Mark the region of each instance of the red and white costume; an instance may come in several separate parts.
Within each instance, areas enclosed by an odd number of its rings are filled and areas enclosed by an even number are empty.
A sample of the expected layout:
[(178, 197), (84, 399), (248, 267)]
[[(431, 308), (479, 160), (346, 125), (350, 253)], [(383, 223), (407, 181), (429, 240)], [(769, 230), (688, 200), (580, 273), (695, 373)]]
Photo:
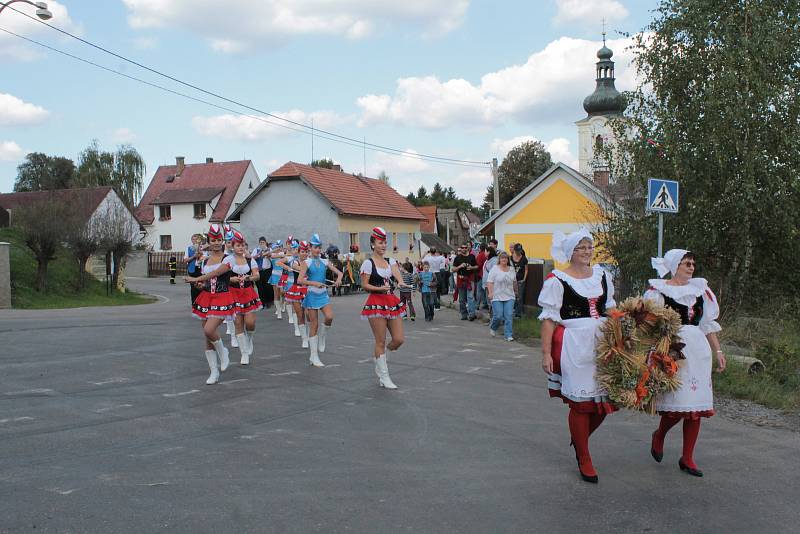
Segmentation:
[[(374, 292), (370, 294), (362, 310), (361, 315), (362, 319), (367, 319), (376, 317), (390, 319), (402, 318), (406, 313), (406, 306), (393, 292), (385, 293)], [(396, 264), (396, 260), (392, 258), (387, 259), (388, 266), (385, 268), (378, 267), (370, 257), (361, 266), (360, 273), (368, 275), (370, 285), (377, 286), (383, 286), (387, 284), (394, 288), (392, 270), (392, 266)]]
[(308, 292), (308, 286), (300, 285), (296, 283), (299, 276), (300, 264), (300, 260), (296, 257), (291, 260), (290, 265), (292, 270), (290, 275), (292, 278), (292, 284), (286, 291), (284, 298), (287, 302), (302, 302)]
[[(230, 283), (230, 291), (234, 299), (236, 307), (235, 310), (237, 314), (245, 314), (257, 311), (262, 308), (262, 304), (252, 281), (242, 279), (239, 283)], [(228, 264), (231, 268), (231, 276), (242, 277), (249, 277), (254, 269), (258, 270), (256, 261), (251, 259), (246, 263), (241, 265), (236, 263), (236, 255), (229, 255), (224, 258), (223, 263)]]
[[(230, 290), (229, 283), (231, 273), (229, 271), (219, 276), (211, 278), (205, 282), (201, 292), (195, 300), (192, 312), (194, 316), (200, 319), (205, 319), (209, 317), (218, 317), (224, 319), (232, 318), (236, 312), (236, 304), (233, 295)], [(211, 264), (207, 261), (203, 264), (202, 273), (204, 275), (212, 272), (219, 268), (227, 258), (224, 258), (221, 263)]]

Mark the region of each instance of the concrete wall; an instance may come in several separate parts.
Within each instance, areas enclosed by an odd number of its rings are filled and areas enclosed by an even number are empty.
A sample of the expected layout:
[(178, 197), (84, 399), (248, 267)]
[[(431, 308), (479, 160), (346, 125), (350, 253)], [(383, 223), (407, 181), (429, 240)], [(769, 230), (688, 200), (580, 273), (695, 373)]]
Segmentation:
[(10, 243), (0, 242), (0, 309), (11, 307), (10, 265)]
[(125, 270), (128, 277), (148, 277), (148, 255), (147, 251), (141, 250), (136, 250), (127, 257)]
[(338, 226), (338, 215), (327, 202), (315, 191), (298, 180), (279, 180), (270, 182), (253, 197), (241, 214), (239, 228), (251, 246), (256, 246), (259, 236), (265, 236), (268, 241), (285, 240), (288, 235), (292, 235), (299, 240), (308, 240), (313, 233), (319, 233), (324, 248), (333, 242), (345, 253), (350, 249), (347, 235), (343, 242)]

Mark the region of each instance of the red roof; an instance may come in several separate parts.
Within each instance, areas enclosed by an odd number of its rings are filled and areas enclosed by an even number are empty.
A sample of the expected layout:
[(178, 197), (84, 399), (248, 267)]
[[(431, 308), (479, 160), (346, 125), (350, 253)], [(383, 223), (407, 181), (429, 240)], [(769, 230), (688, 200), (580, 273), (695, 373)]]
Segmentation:
[(302, 179), (329, 201), (341, 214), (346, 215), (422, 220), (426, 218), (404, 197), (384, 182), (373, 178), (361, 177), (339, 171), (292, 162), (288, 162), (269, 175), (270, 180), (297, 178)]
[(76, 209), (80, 209), (87, 220), (95, 211), (100, 204), (112, 190), (112, 186), (100, 186), (102, 187), (62, 189), (47, 191), (23, 192), (0, 194), (0, 207), (12, 211), (19, 208), (47, 200), (51, 195), (59, 202), (65, 203)]
[(416, 208), (425, 216), (425, 220), (421, 224), (420, 231), (424, 233), (435, 233), (436, 229), (435, 219), (436, 217), (437, 205), (431, 205), (429, 206), (420, 206)]
[(223, 188), (200, 188), (196, 189), (171, 189), (164, 192), (151, 202), (153, 204), (183, 204), (190, 203), (209, 202), (226, 190)]
[[(210, 222), (222, 222), (228, 213), (244, 176), (251, 163), (250, 159), (241, 161), (186, 164), (180, 175), (176, 177), (177, 165), (171, 165), (159, 166), (144, 195), (136, 211), (136, 215), (142, 224), (152, 224), (154, 217), (153, 205), (164, 192), (173, 190), (208, 189), (224, 190), (210, 218)], [(174, 177), (171, 182), (167, 180)]]

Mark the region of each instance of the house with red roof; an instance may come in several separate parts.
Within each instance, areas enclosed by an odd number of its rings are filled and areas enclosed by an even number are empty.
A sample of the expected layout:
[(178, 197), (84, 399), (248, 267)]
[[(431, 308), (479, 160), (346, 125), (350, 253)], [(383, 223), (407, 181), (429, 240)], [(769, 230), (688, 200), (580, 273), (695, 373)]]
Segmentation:
[(207, 158), (205, 163), (186, 164), (184, 157), (176, 157), (176, 164), (159, 166), (136, 209), (136, 215), (148, 233), (146, 239), (152, 250), (181, 250), (190, 243), (192, 234), (207, 232), (210, 223), (221, 223), (227, 221), (231, 212), (261, 183), (251, 160), (223, 162), (214, 162), (212, 158)]
[(388, 233), (387, 255), (399, 258), (418, 254), (421, 223), (427, 219), (407, 199), (381, 180), (342, 172), (340, 168), (329, 169), (296, 163), (290, 161), (274, 171), (231, 213), (229, 219), (240, 222), (239, 227), (248, 239), (263, 235), (270, 241), (285, 240), (288, 235), (307, 240), (312, 233), (319, 233), (324, 248), (335, 244), (343, 254), (354, 249), (362, 256), (370, 251), (369, 240), (373, 226), (382, 226)]

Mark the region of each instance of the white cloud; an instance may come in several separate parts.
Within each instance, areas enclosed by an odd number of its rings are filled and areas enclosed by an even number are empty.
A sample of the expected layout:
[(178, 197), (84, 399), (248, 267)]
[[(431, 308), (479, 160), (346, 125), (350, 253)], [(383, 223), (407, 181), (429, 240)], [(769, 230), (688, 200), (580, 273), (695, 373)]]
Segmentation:
[[(543, 143), (550, 154), (554, 164), (559, 161), (577, 169), (578, 163), (577, 157), (571, 152), (570, 147), (571, 143), (567, 138), (559, 137)], [(490, 146), (491, 152), (497, 155), (500, 161), (513, 148), (527, 141), (542, 141), (532, 136), (525, 135), (507, 139), (494, 139)]]
[[(297, 133), (289, 129), (275, 124), (284, 124), (294, 129), (301, 127), (285, 123), (275, 118), (225, 114), (216, 116), (197, 116), (192, 119), (192, 123), (196, 130), (202, 135), (236, 140), (255, 141), (282, 136), (292, 135)], [(328, 130), (349, 122), (351, 120), (330, 111), (322, 111), (310, 113), (295, 109), (287, 112), (275, 112), (276, 115), (300, 124), (310, 125), (313, 118), (315, 128)]]
[(214, 50), (224, 53), (236, 53), (262, 46), (277, 46), (292, 38), (307, 35), (326, 35), (343, 37), (349, 39), (363, 39), (379, 31), (395, 27), (405, 30), (410, 28), (425, 35), (439, 35), (452, 31), (462, 23), (469, 5), (469, 0), (441, 0), (434, 2), (427, 0), (351, 0), (333, 3), (329, 0), (274, 0), (268, 1), (226, 0), (223, 8), (218, 0), (123, 0), (129, 12), (128, 23), (134, 29), (177, 27), (190, 30), (206, 39)]
[[(2, 26), (15, 33), (28, 37), (36, 37), (43, 34), (52, 34), (53, 30), (42, 24), (20, 14), (13, 10), (14, 9), (35, 17), (36, 8), (19, 1), (3, 11), (2, 16)], [(42, 57), (43, 53), (40, 48), (27, 44), (18, 38), (0, 31), (0, 62), (7, 61), (31, 61)], [(58, 27), (79, 35), (82, 33), (82, 28), (72, 20), (66, 7), (57, 1), (50, 0), (46, 3), (53, 16), (50, 22)]]
[(156, 48), (158, 44), (158, 39), (151, 37), (137, 37), (133, 42), (136, 49), (142, 50), (150, 50)]
[(9, 126), (28, 125), (41, 123), (49, 116), (49, 112), (42, 107), (28, 103), (10, 94), (0, 93), (0, 126)]
[(115, 130), (112, 135), (112, 140), (116, 143), (129, 143), (133, 142), (136, 138), (136, 134), (128, 128), (123, 127)]
[(374, 159), (374, 164), (367, 169), (370, 176), (376, 176), (380, 171), (384, 171), (389, 175), (401, 173), (405, 174), (412, 173), (419, 173), (429, 170), (431, 166), (427, 161), (418, 158), (418, 151), (411, 149), (405, 149), (402, 154), (389, 154), (381, 152), (376, 153)]
[[(563, 37), (550, 43), (542, 50), (531, 55), (525, 64), (511, 66), (483, 75), (478, 85), (462, 79), (440, 80), (434, 76), (402, 78), (398, 80), (394, 95), (365, 95), (356, 100), (362, 111), (359, 125), (364, 126), (381, 122), (394, 122), (408, 126), (435, 129), (457, 126), (480, 127), (498, 125), (513, 120), (524, 122), (550, 120), (564, 121), (564, 117), (582, 118), (583, 113), (579, 103), (594, 89), (596, 53), (602, 42)], [(617, 88), (621, 90), (635, 87), (634, 69), (630, 66), (631, 53), (625, 49), (632, 43), (630, 39), (609, 40), (608, 46), (617, 51), (616, 62)]]
[(23, 149), (16, 143), (12, 141), (0, 141), (0, 161), (8, 161), (13, 162), (21, 160), (24, 155)]
[(628, 11), (620, 1), (616, 0), (556, 0), (557, 12), (554, 18), (554, 22), (561, 24), (565, 24), (578, 22), (598, 25), (601, 20), (611, 21), (622, 20), (628, 16)]

